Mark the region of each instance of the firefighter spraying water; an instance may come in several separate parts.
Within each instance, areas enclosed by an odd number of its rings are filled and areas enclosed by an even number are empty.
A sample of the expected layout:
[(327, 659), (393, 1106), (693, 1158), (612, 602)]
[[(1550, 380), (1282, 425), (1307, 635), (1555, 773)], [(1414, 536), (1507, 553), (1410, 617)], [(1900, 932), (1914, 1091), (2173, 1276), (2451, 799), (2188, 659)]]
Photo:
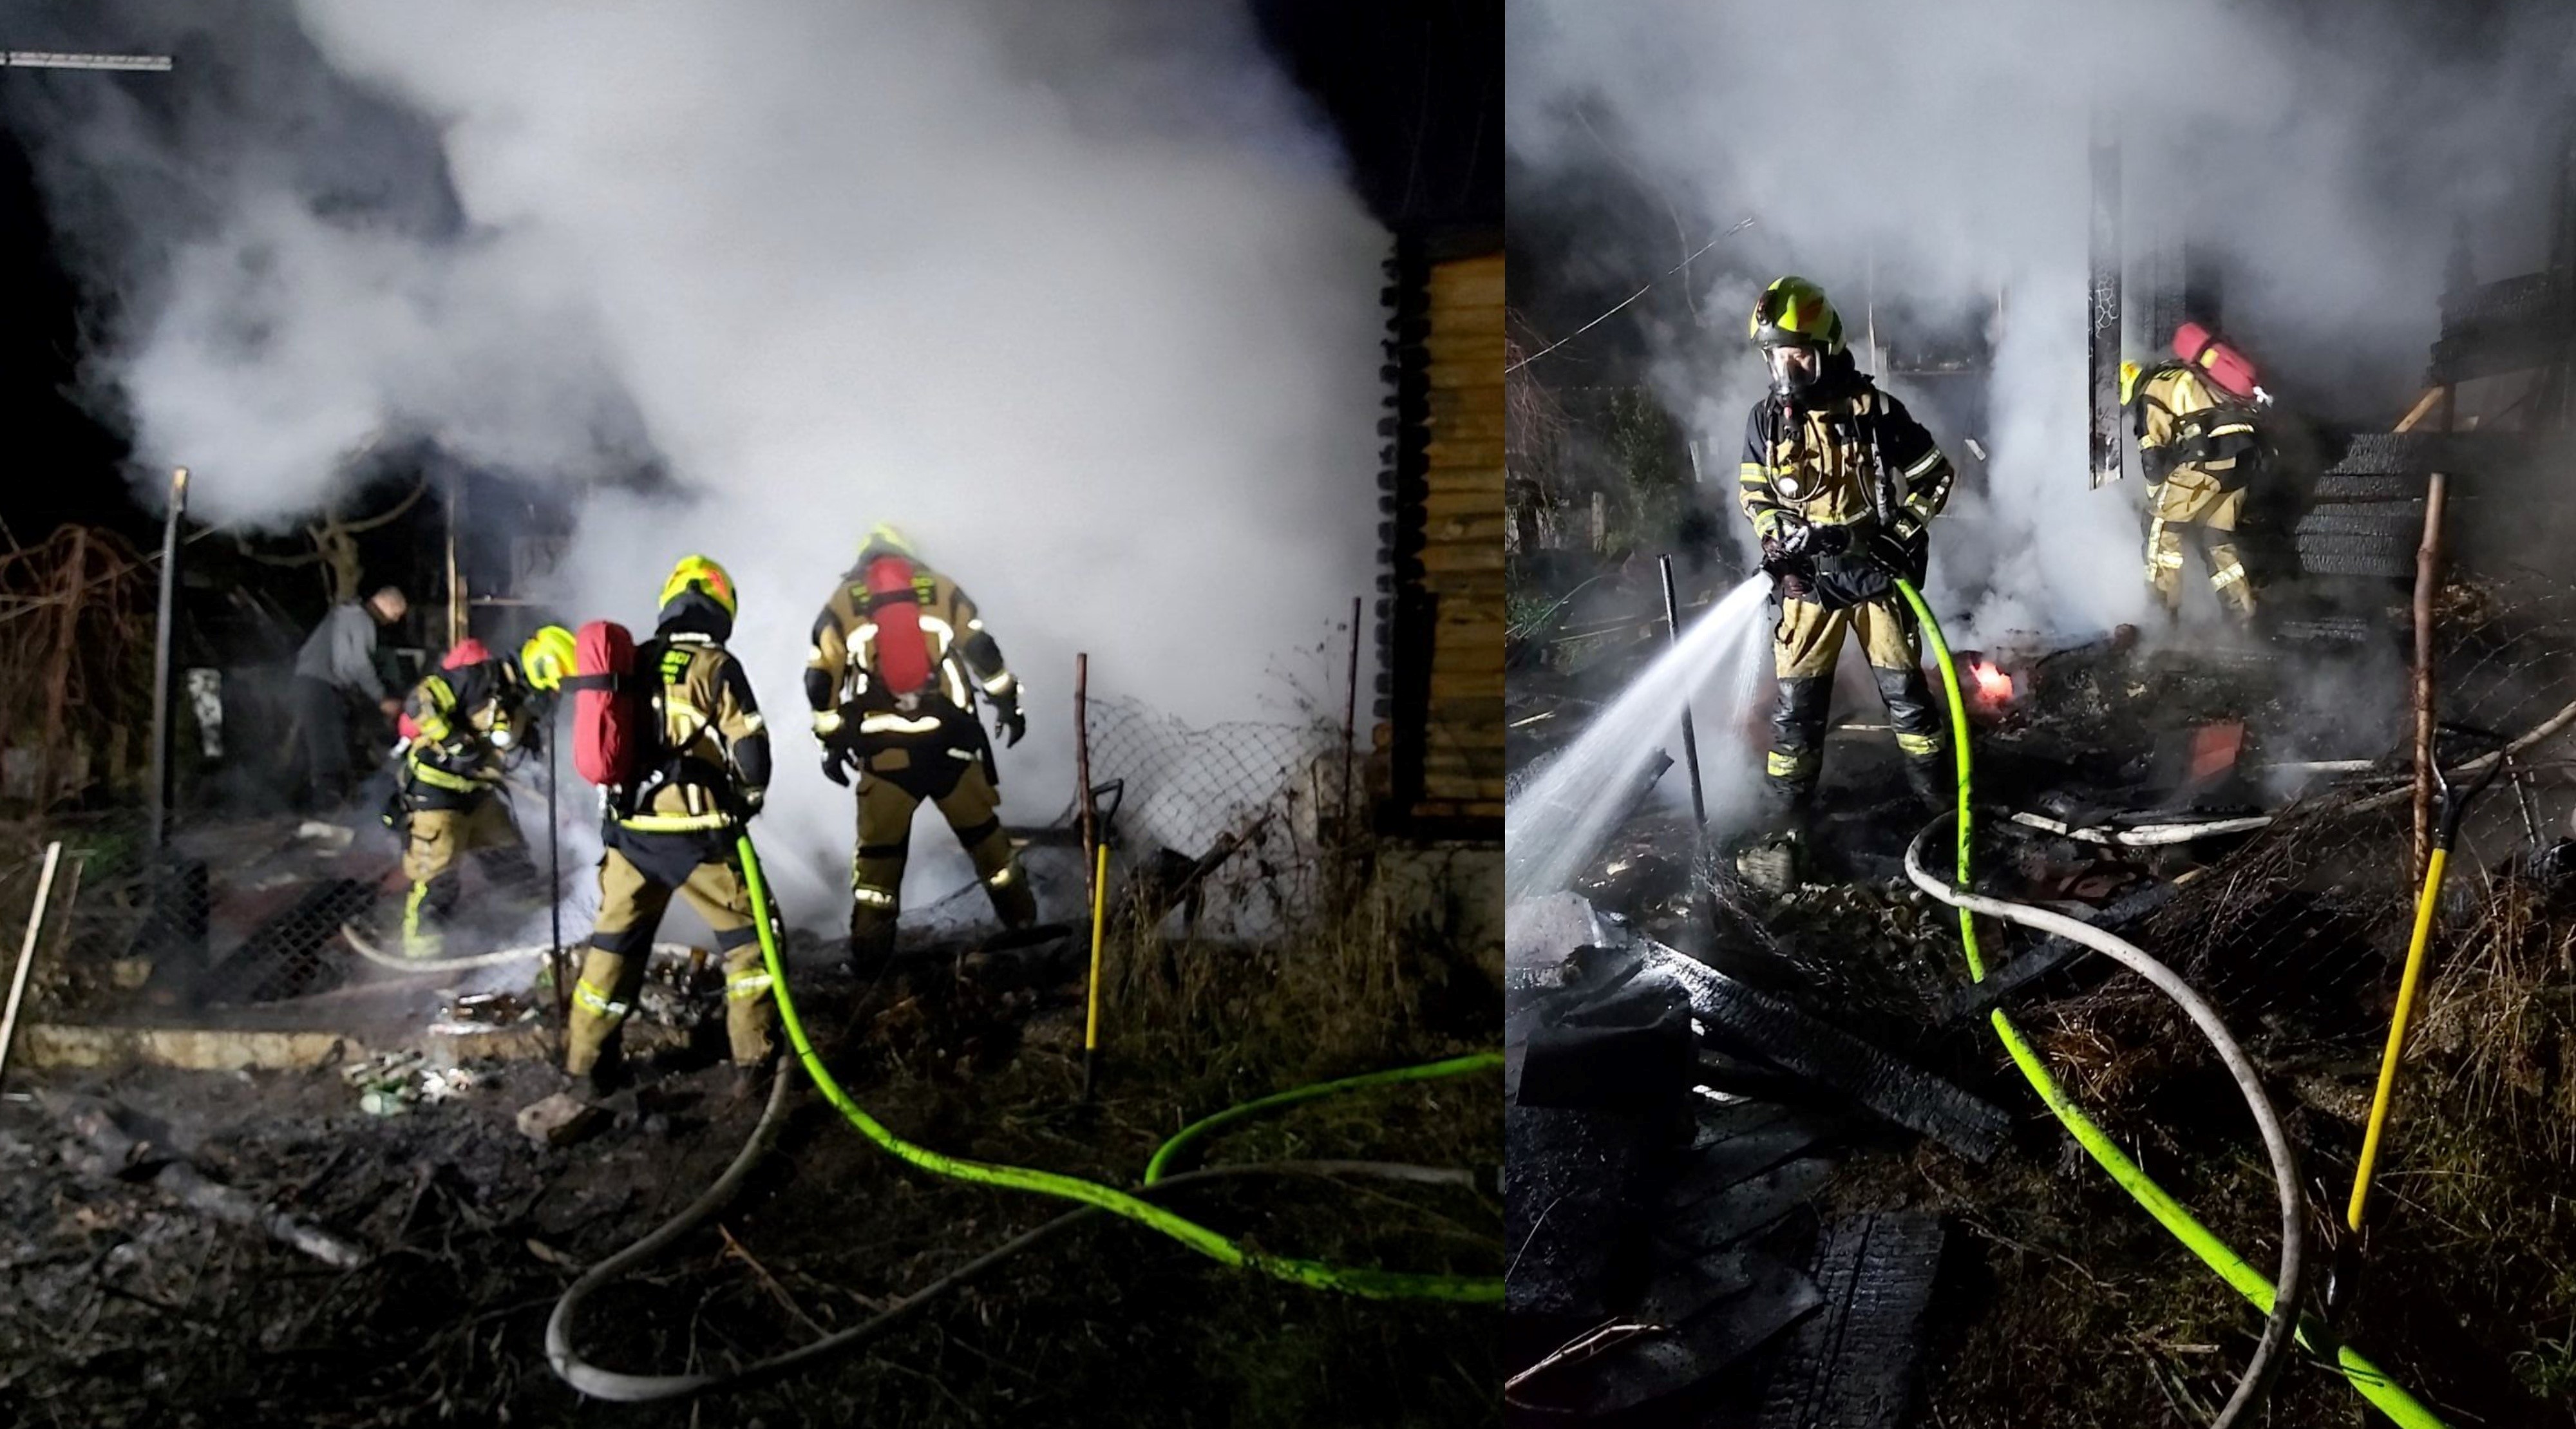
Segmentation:
[(1921, 667), (1920, 631), (1894, 589), (1898, 578), (1920, 583), (1929, 558), (1928, 526), (1947, 504), (1956, 470), (1918, 421), (1857, 368), (1845, 344), (1842, 319), (1820, 286), (1786, 275), (1765, 289), (1748, 324), (1772, 377), (1770, 390), (1750, 411), (1740, 472), (1740, 502), (1761, 541), (1764, 571), (1773, 579), (1773, 656), (1778, 694), (1767, 766), (1766, 839), (1743, 857), (1744, 872), (1758, 886), (1775, 890), (1794, 886), (1808, 811), (1818, 779), (1833, 673), (1847, 632), (1856, 632), (1893, 727), (1910, 786), (1928, 809), (1937, 810), (1952, 795), (1943, 730)]

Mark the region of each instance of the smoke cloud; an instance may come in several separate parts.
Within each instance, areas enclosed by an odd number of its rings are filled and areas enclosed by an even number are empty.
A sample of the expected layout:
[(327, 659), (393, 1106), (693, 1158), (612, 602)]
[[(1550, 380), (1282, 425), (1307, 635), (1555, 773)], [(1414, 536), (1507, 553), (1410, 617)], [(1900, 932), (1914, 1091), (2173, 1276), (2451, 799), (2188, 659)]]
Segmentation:
[[(1730, 509), (1745, 412), (1762, 381), (1741, 326), (1762, 283), (1785, 271), (1822, 281), (1856, 326), (1865, 293), (1875, 292), (1882, 325), (1977, 323), (2004, 309), (1982, 429), (1939, 432), (1956, 460), (1973, 434), (1992, 458), (1935, 537), (1934, 593), (1948, 610), (1975, 609), (1965, 641), (2015, 630), (2084, 636), (2143, 613), (2138, 482), (2088, 490), (2083, 291), (2087, 272), (2088, 133), (2097, 112), (2124, 137), (2129, 247), (2186, 231), (2218, 250), (2226, 275), (2226, 322), (2288, 406), (2341, 420), (2388, 422), (2412, 399), (2436, 328), (2445, 261), (2457, 231), (2472, 232), (2480, 278), (2530, 270), (2545, 253), (2547, 178), (2571, 77), (2568, 12), (2552, 5), (2242, 4), (2195, 0), (2157, 6), (2071, 6), (2037, 0), (1943, 7), (1870, 0), (1588, 4), (1533, 0), (1512, 7), (1507, 43), (1514, 214), (1600, 202), (1604, 184), (1642, 189), (1666, 214), (1568, 247), (1564, 271), (1633, 287), (1748, 214), (1758, 223), (1691, 264), (1686, 298), (1639, 305), (1656, 381), (1697, 430), (1716, 499)], [(2142, 356), (2168, 335), (2145, 332), (2133, 277), (2126, 342)], [(1899, 380), (1890, 388), (1927, 416), (1926, 396)]]
[[(811, 622), (871, 522), (894, 521), (973, 595), (1031, 693), (1029, 742), (1001, 756), (1007, 818), (1042, 821), (1071, 800), (1072, 655), (1090, 652), (1094, 684), (1193, 721), (1287, 715), (1280, 659), (1317, 641), (1373, 575), (1382, 233), (1349, 191), (1336, 145), (1233, 7), (1186, 3), (494, 4), (136, 4), (54, 17), (93, 47), (102, 27), (180, 55), (166, 93), (50, 75), (19, 100), (57, 224), (119, 306), (97, 323), (96, 384), (130, 412), (140, 463), (194, 467), (196, 510), (216, 522), (283, 524), (327, 494), (350, 454), (387, 433), (426, 433), (454, 458), (583, 493), (574, 543), (546, 592), (566, 615), (648, 625), (662, 575), (690, 550), (727, 562), (742, 590), (737, 649), (774, 720), (781, 768), (763, 826), (791, 912), (828, 925), (845, 899), (851, 801), (819, 776), (797, 686)], [(911, 895), (944, 890), (966, 866), (942, 834), (916, 840)]]

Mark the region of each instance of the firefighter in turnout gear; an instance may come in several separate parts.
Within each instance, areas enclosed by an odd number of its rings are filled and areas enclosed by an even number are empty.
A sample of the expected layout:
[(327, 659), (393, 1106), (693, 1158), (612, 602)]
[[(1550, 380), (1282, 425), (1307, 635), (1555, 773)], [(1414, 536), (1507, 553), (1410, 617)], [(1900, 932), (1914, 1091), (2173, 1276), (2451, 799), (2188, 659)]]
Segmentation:
[(1893, 727), (1910, 786), (1928, 805), (1943, 807), (1956, 795), (1942, 722), (1920, 666), (1920, 631), (1893, 582), (1897, 576), (1920, 585), (1928, 555), (1928, 524), (1944, 509), (1956, 471), (1923, 427), (1855, 365), (1845, 346), (1841, 319), (1819, 286), (1791, 275), (1766, 288), (1751, 318), (1750, 333), (1771, 371), (1771, 390), (1750, 414), (1739, 476), (1741, 503), (1761, 542), (1764, 570), (1773, 576), (1774, 663), (1778, 691), (1765, 791), (1772, 840), (1748, 868), (1758, 882), (1775, 886), (1794, 878), (1795, 854), (1816, 783), (1836, 663), (1848, 631), (1856, 633)]
[(572, 1001), (565, 1070), (575, 1077), (595, 1076), (639, 996), (654, 935), (675, 892), (687, 901), (711, 929), (724, 970), (728, 1036), (733, 1062), (747, 1083), (768, 1057), (774, 1009), (750, 899), (735, 847), (741, 828), (761, 807), (772, 769), (769, 738), (744, 668), (724, 646), (733, 629), (738, 602), (730, 576), (712, 560), (693, 555), (679, 562), (661, 591), (656, 633), (636, 646), (634, 669), (650, 708), (644, 770), (632, 786), (606, 791), (599, 911)]
[(1000, 822), (992, 747), (974, 713), (978, 696), (994, 709), (995, 727), (1014, 745), (1026, 734), (1019, 687), (972, 602), (954, 582), (926, 566), (901, 532), (883, 524), (874, 528), (815, 623), (804, 687), (829, 778), (846, 785), (849, 766), (857, 766), (857, 837), (852, 876), (851, 952), (862, 966), (892, 953), (911, 826), (920, 802), (933, 801), (968, 853), (1001, 922), (1014, 929), (1035, 922), (1035, 899)]
[(2122, 403), (2132, 411), (2132, 427), (2148, 486), (2151, 518), (2146, 551), (2147, 581), (2169, 616), (2180, 609), (2186, 543), (2199, 548), (2220, 605), (2239, 621), (2251, 620), (2255, 599), (2234, 534), (2244, 511), (2246, 488), (2255, 475), (2260, 449), (2252, 411), (2188, 363), (2169, 362), (2148, 370), (2127, 362), (2121, 369)]
[[(531, 672), (519, 663), (496, 657), (479, 640), (469, 639), (450, 649), (440, 667), (411, 688), (404, 702), (396, 797), (385, 818), (406, 836), (402, 869), (410, 884), (402, 915), (402, 950), (408, 958), (436, 958), (445, 952), (441, 929), (453, 913), (462, 888), (462, 860), (471, 853), (498, 888), (533, 891), (540, 881), (500, 791), (505, 765), (525, 744), (520, 732), (543, 727), (534, 712)], [(569, 650), (570, 632), (548, 626)]]

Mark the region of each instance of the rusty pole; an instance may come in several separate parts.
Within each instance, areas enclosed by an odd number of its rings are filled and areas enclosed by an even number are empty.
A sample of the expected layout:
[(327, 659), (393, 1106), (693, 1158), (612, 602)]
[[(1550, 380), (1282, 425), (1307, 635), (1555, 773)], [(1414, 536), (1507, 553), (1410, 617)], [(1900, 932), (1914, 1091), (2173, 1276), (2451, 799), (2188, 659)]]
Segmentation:
[(153, 705), (147, 798), (147, 848), (156, 855), (164, 844), (170, 788), (170, 683), (181, 524), (184, 517), (189, 473), (185, 467), (173, 469), (162, 551), (157, 615)]
[(62, 736), (72, 670), (78, 651), (78, 618), (82, 609), (88, 553), (86, 527), (72, 526), (70, 555), (62, 583), (64, 594), (48, 688), (45, 732), (42, 744), (41, 781), (36, 795), (40, 807), (49, 806), (55, 793), (64, 782), (58, 763), (64, 742)]
[(1356, 732), (1357, 679), (1360, 667), (1362, 598), (1355, 596), (1352, 604), (1351, 641), (1348, 665), (1342, 770), (1342, 829), (1344, 838), (1350, 837), (1356, 826), (1356, 795), (1353, 784)]
[(1076, 758), (1077, 762), (1077, 802), (1086, 884), (1086, 904), (1097, 902), (1097, 891), (1094, 887), (1098, 840), (1090, 770), (1087, 722), (1087, 652), (1077, 653), (1074, 689)]
[[(2415, 658), (2413, 700), (2415, 720), (2415, 776), (2413, 796), (2413, 882), (2421, 883), (2427, 870), (2434, 837), (2434, 765), (2437, 716), (2434, 659), (2434, 600), (2439, 582), (2440, 545), (2446, 493), (2446, 474), (2436, 471), (2429, 476), (2424, 521), (2417, 556), (2413, 609)], [(2443, 430), (2449, 428), (2450, 397), (2445, 389)]]
[(462, 578), (459, 548), (465, 490), (463, 477), (459, 475), (450, 482), (446, 500), (445, 569), (448, 591), (447, 644), (450, 649), (467, 638), (470, 628), (467, 592)]

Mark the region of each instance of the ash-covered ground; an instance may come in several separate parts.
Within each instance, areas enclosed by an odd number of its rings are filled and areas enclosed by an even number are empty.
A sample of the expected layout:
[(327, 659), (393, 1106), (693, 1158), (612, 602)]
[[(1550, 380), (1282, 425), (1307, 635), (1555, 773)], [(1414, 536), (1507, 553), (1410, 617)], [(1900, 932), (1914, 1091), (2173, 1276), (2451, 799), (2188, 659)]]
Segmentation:
[[(1636, 1120), (1613, 1160), (1679, 1165), (1683, 1181), (1625, 1206), (1593, 1207), (1609, 1236), (1622, 1218), (1656, 1219), (1639, 1282), (1690, 1258), (1668, 1217), (1749, 1113), (1795, 1126), (1818, 1177), (1735, 1248), (1804, 1272), (1828, 1303), (1768, 1320), (1731, 1312), (1763, 1340), (1714, 1351), (1707, 1310), (1674, 1340), (1721, 1369), (1609, 1416), (1610, 1423), (1784, 1423), (1782, 1375), (1811, 1371), (1800, 1328), (1832, 1314), (1831, 1245), (1850, 1226), (1928, 1215), (1944, 1229), (1926, 1313), (1913, 1323), (1907, 1414), (1885, 1422), (2009, 1426), (2207, 1422), (2228, 1395), (2262, 1321), (2087, 1158), (2012, 1067), (1968, 985), (1956, 915), (1905, 882), (1900, 859), (1919, 829), (1879, 710), (1849, 689), (1837, 705), (1806, 886), (1769, 898), (1733, 876), (1734, 837), (1697, 833), (1677, 766), (1644, 795), (1574, 883), (1618, 939), (1662, 943), (2009, 1114), (2011, 1132), (1983, 1162), (1718, 1038), (1705, 1022), (1680, 1119)], [(2405, 669), (2392, 610), (2372, 612), (2369, 639), (2118, 637), (2075, 649), (1995, 649), (1964, 668), (1975, 720), (1978, 887), (2109, 925), (2181, 970), (2253, 1053), (2301, 1154), (2316, 1233), (2341, 1220), (2412, 920)], [(2576, 898), (2569, 897), (2565, 725), (2576, 676), (2567, 592), (2455, 580), (2441, 596), (2444, 715), (2530, 739), (2467, 819), (2442, 901), (2356, 1292), (2337, 1327), (2450, 1424), (2576, 1424), (2576, 1214), (2563, 1195), (2576, 1155)], [(2278, 1237), (2277, 1193), (2251, 1120), (2218, 1060), (2169, 1002), (2097, 956), (2047, 957), (2037, 937), (1980, 919), (1983, 958), (2003, 980), (2047, 966), (2002, 999), (2064, 1088), (2155, 1178), (2257, 1266), (2270, 1266)], [(1524, 770), (1564, 744), (1664, 642), (1650, 585), (1630, 581), (1588, 633), (1515, 672), (1511, 711)], [(2369, 1417), (2348, 1383), (2306, 1357), (2279, 1382), (2264, 1423), (2342, 1426)], [(2152, 848), (2111, 848), (2014, 821), (2016, 812), (2077, 829), (2272, 812), (2268, 828)], [(1587, 1325), (1516, 1313), (1506, 1372), (1520, 1374)], [(1702, 761), (1759, 759), (1758, 727), (1713, 730), (1700, 721)], [(1563, 1422), (1536, 1374), (1513, 1401), (1526, 1422)], [(1612, 1317), (1650, 1322), (1660, 1285)], [(1616, 1375), (1581, 1386), (1558, 1370), (1558, 1409)], [(1944, 830), (1928, 861), (1946, 871), (1954, 853)]]
[[(518, 1110), (564, 1084), (543, 1060), (467, 1062), (463, 1083), (380, 1116), (364, 1107), (366, 1088), (422, 1081), (380, 1069), (243, 1072), (12, 1070), (0, 1117), (7, 1293), (0, 1296), (0, 1418), (31, 1425), (544, 1423), (747, 1424), (1463, 1424), (1489, 1421), (1498, 1373), (1489, 1308), (1359, 1300), (1231, 1271), (1140, 1227), (1097, 1216), (991, 1270), (860, 1349), (759, 1387), (648, 1407), (586, 1404), (548, 1371), (541, 1334), (556, 1298), (582, 1269), (662, 1223), (711, 1183), (751, 1132), (762, 1102), (734, 1094), (714, 1001), (674, 995), (672, 1015), (709, 1024), (638, 1064), (598, 1134), (567, 1147), (536, 1147), (513, 1124)], [(864, 987), (840, 968), (798, 974), (799, 1009), (853, 1097), (897, 1132), (940, 1151), (1133, 1185), (1154, 1147), (1186, 1121), (1285, 1086), (1489, 1045), (1494, 987), (1472, 953), (1361, 917), (1320, 920), (1258, 947), (1130, 931), (1109, 949), (1109, 1051), (1095, 1101), (1082, 1105), (1081, 991), (1074, 957), (928, 950)], [(855, 1323), (1067, 1208), (1062, 1202), (924, 1176), (866, 1142), (809, 1088), (800, 1091), (776, 1147), (718, 1218), (592, 1300), (579, 1319), (579, 1349), (604, 1367), (639, 1373), (722, 1372)], [(1207, 1162), (1377, 1158), (1463, 1169), (1465, 1184), (1358, 1183), (1310, 1175), (1231, 1178), (1175, 1194), (1180, 1210), (1264, 1250), (1342, 1263), (1491, 1276), (1501, 1271), (1494, 1088), (1489, 1075), (1371, 1090), (1250, 1122), (1211, 1141)], [(362, 1255), (349, 1270), (185, 1203), (161, 1168), (176, 1163)], [(78, 1118), (104, 1108), (142, 1149), (104, 1158)]]

